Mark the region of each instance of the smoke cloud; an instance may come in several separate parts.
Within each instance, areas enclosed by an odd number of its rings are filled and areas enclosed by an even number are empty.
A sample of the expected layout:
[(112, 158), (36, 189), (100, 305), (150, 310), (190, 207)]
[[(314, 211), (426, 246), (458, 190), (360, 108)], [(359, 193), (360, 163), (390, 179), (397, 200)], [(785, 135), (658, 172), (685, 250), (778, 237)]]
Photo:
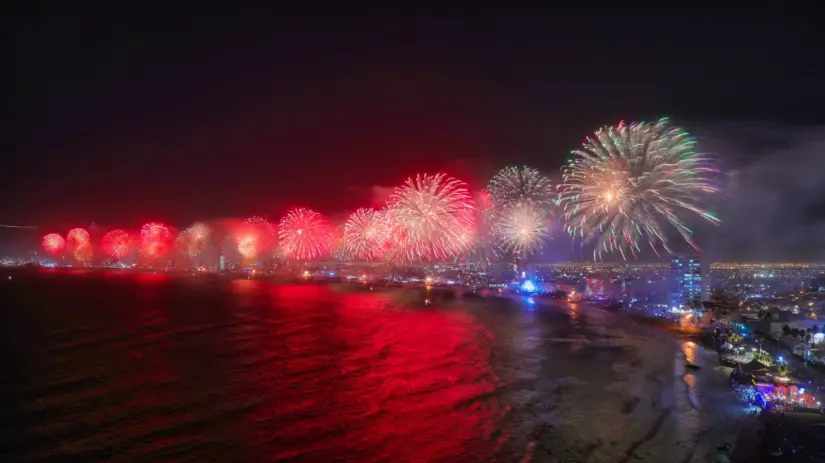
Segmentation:
[(722, 220), (720, 227), (702, 227), (697, 236), (712, 260), (767, 261), (795, 260), (806, 261), (820, 261), (825, 259), (825, 135), (825, 128), (798, 128), (767, 124), (729, 124), (711, 131), (700, 142), (700, 147), (718, 153), (727, 173), (727, 194), (713, 205)]

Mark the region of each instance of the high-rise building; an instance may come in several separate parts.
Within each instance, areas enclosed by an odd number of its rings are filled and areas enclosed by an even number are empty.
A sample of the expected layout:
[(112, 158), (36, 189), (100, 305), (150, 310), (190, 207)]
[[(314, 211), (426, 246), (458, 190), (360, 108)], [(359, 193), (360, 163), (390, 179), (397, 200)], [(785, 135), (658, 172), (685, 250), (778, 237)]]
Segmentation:
[(670, 275), (670, 299), (669, 304), (671, 308), (677, 308), (690, 306), (693, 301), (699, 301), (702, 296), (702, 270), (699, 256), (676, 256), (671, 260)]

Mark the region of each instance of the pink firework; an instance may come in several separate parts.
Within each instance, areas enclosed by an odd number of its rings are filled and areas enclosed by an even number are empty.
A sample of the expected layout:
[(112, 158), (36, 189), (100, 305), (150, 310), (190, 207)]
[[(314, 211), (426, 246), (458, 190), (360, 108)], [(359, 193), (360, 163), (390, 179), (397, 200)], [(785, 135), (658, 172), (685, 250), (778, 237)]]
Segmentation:
[(64, 249), (65, 245), (65, 241), (63, 237), (56, 233), (51, 233), (44, 236), (42, 240), (42, 246), (45, 251), (50, 254), (55, 255)]
[(116, 229), (108, 232), (102, 239), (102, 247), (104, 252), (111, 257), (115, 259), (120, 259), (128, 253), (132, 245), (132, 240), (130, 235), (125, 231), (120, 229)]
[(172, 233), (166, 225), (156, 222), (151, 222), (146, 224), (142, 227), (140, 232), (141, 236), (140, 250), (141, 254), (150, 259), (154, 259), (163, 255), (168, 251), (172, 238)]
[(283, 252), (289, 259), (306, 260), (313, 259), (322, 255), (329, 250), (331, 239), (331, 231), (329, 223), (321, 214), (306, 208), (291, 209), (281, 220), (278, 229), (278, 234)]
[(361, 208), (352, 213), (345, 224), (343, 237), (344, 245), (349, 255), (356, 260), (373, 260), (381, 258), (384, 253), (390, 233), (390, 228), (386, 213), (367, 208)]
[(396, 188), (388, 203), (391, 248), (387, 259), (397, 263), (410, 263), (454, 259), (469, 248), (472, 244), (475, 232), (475, 203), (464, 182), (442, 174), (432, 175), (427, 174), (408, 179), (403, 186)]

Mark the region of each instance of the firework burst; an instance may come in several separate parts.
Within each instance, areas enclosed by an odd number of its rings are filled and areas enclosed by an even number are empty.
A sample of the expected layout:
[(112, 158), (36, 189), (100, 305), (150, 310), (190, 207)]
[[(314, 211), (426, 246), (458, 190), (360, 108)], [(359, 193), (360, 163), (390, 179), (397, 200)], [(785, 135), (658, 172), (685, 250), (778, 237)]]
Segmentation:
[(666, 118), (655, 123), (637, 123), (603, 128), (587, 139), (583, 147), (572, 153), (574, 157), (563, 170), (563, 183), (559, 188), (568, 233), (595, 244), (594, 258), (601, 259), (603, 252), (619, 252), (626, 259), (628, 251), (635, 258), (640, 248), (640, 242), (646, 241), (658, 255), (657, 244), (670, 253), (666, 236), (666, 224), (674, 228), (685, 241), (699, 251), (692, 239), (692, 232), (680, 217), (686, 213), (697, 215), (713, 223), (718, 223), (719, 219), (701, 206), (700, 197), (722, 191), (714, 178), (719, 171), (713, 166), (712, 158), (695, 150), (695, 140), (680, 128), (670, 126)]
[(91, 243), (89, 232), (82, 228), (73, 228), (67, 234), (67, 247), (74, 257), (79, 263), (88, 264), (91, 260), (94, 254)]
[(350, 215), (344, 227), (343, 236), (344, 247), (352, 258), (358, 260), (373, 260), (381, 258), (385, 250), (390, 230), (387, 214), (370, 208), (360, 208)]
[(209, 241), (211, 234), (211, 228), (203, 222), (196, 222), (181, 232), (176, 240), (177, 246), (181, 253), (190, 257), (197, 257), (206, 247)]
[(128, 253), (131, 248), (132, 240), (130, 236), (126, 231), (119, 229), (114, 229), (105, 234), (101, 242), (103, 250), (106, 254), (115, 259), (120, 259)]
[(88, 231), (82, 228), (75, 228), (70, 230), (67, 234), (67, 242), (68, 246), (72, 249), (85, 246), (90, 245), (90, 236)]
[(537, 170), (526, 166), (509, 166), (496, 173), (490, 181), (487, 188), (492, 202), (496, 209), (503, 209), (511, 205), (518, 203), (530, 202), (539, 207), (551, 210), (555, 196), (550, 179), (542, 174)]
[(94, 252), (92, 246), (89, 244), (84, 246), (80, 247), (74, 249), (72, 253), (75, 260), (82, 264), (87, 265), (91, 262), (94, 256)]
[(154, 222), (145, 224), (140, 231), (141, 237), (140, 250), (141, 254), (151, 260), (162, 256), (168, 251), (170, 243), (172, 239), (172, 234), (169, 228), (165, 224)]
[(276, 239), (276, 231), (275, 226), (262, 217), (254, 216), (246, 219), (240, 224), (236, 228), (234, 232), (238, 252), (247, 259), (252, 259), (258, 256), (262, 252), (270, 248)]
[(464, 183), (443, 174), (432, 175), (427, 174), (408, 179), (403, 186), (396, 188), (388, 203), (388, 210), (390, 225), (390, 241), (392, 245), (388, 258), (395, 263), (408, 263), (450, 259), (456, 258), (469, 248), (475, 233), (475, 204)]
[(249, 259), (253, 258), (257, 256), (259, 251), (258, 237), (255, 235), (250, 234), (246, 235), (237, 237), (237, 249), (240, 254), (244, 257)]
[(496, 233), (503, 249), (520, 256), (527, 256), (535, 253), (543, 248), (550, 235), (549, 216), (545, 210), (537, 204), (529, 201), (522, 201), (507, 206), (498, 216), (496, 227)]
[(63, 237), (56, 233), (49, 233), (43, 237), (42, 242), (42, 246), (45, 251), (50, 254), (55, 255), (64, 249), (66, 243)]
[(478, 192), (475, 196), (477, 206), (476, 215), (476, 228), (474, 238), (467, 249), (461, 257), (464, 262), (481, 268), (488, 267), (501, 258), (502, 253), (502, 249), (495, 234), (495, 230), (496, 216), (492, 199), (487, 190)]
[(320, 256), (327, 252), (330, 246), (331, 232), (328, 222), (321, 214), (306, 208), (291, 209), (281, 220), (278, 229), (278, 234), (283, 252), (288, 258), (300, 260), (309, 260)]

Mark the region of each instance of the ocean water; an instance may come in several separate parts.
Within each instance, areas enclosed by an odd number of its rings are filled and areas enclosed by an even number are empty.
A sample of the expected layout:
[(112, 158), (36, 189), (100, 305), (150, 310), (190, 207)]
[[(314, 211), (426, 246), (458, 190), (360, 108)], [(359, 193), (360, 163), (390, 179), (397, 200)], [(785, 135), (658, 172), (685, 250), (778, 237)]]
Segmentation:
[[(266, 281), (112, 273), (45, 271), (0, 275), (0, 347), (0, 454), (5, 462), (67, 461), (368, 462), (620, 462), (624, 461), (687, 462), (711, 461), (720, 445), (733, 442), (746, 413), (733, 395), (713, 353), (682, 339), (584, 304), (513, 298), (445, 298), (419, 290), (400, 289), (371, 291), (367, 288), (319, 284), (275, 284)], [(704, 367), (698, 371), (684, 371), (685, 357)]]

